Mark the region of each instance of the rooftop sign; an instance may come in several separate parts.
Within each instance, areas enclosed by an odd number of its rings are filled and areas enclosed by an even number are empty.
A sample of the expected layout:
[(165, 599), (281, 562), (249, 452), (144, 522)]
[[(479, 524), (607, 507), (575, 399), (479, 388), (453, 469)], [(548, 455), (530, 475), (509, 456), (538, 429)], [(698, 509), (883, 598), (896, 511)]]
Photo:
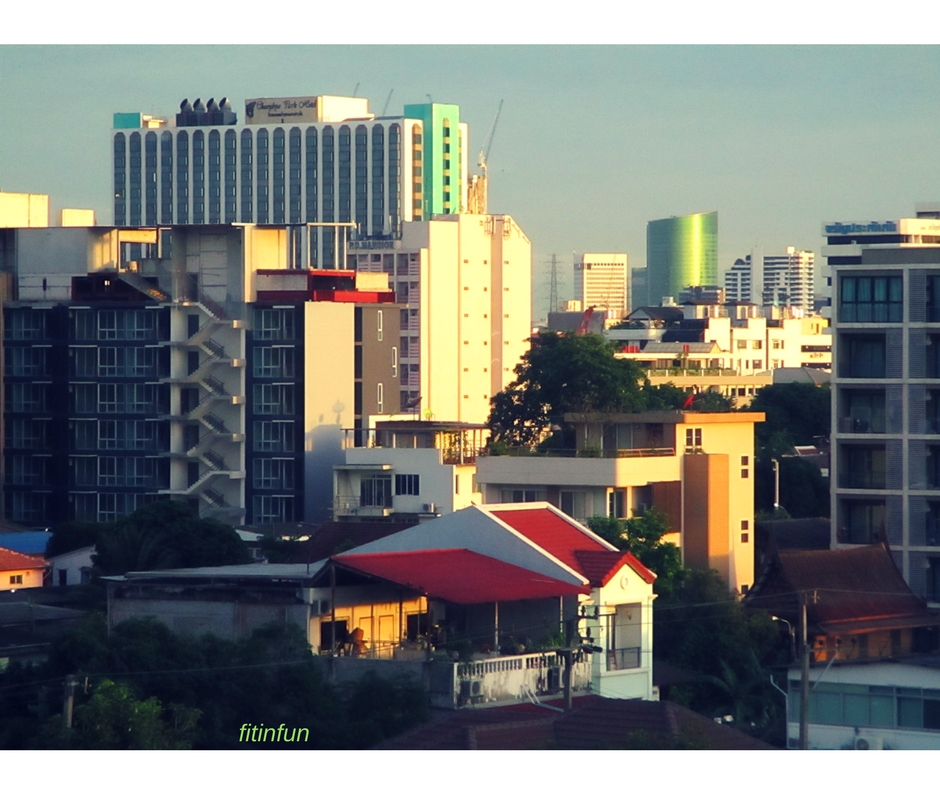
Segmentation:
[(318, 115), (318, 97), (276, 98), (267, 98), (247, 99), (245, 105), (245, 118), (247, 124), (262, 124), (279, 123), (289, 120), (293, 122), (316, 122), (320, 119)]

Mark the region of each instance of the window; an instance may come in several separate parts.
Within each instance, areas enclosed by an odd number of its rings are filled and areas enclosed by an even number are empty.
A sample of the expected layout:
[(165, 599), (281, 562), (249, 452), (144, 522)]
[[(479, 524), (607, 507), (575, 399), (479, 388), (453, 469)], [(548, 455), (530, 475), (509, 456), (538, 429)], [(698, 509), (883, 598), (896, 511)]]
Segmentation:
[(252, 508), (254, 524), (258, 525), (289, 522), (294, 519), (294, 496), (262, 495), (253, 495), (252, 500)]
[(254, 334), (256, 340), (294, 340), (294, 309), (259, 309), (254, 312)]
[(745, 468), (744, 468), (742, 469), (741, 470), (741, 479), (745, 479), (749, 478), (749, 469)]
[(294, 384), (254, 384), (253, 389), (253, 411), (255, 415), (294, 415)]
[(700, 448), (702, 445), (702, 428), (686, 428), (686, 448)]
[(741, 465), (744, 466), (748, 466), (749, 462), (749, 457), (747, 456), (741, 456)]
[(383, 341), (384, 330), (383, 311), (381, 310), (376, 310), (377, 341)]
[(376, 404), (377, 412), (380, 414), (384, 412), (384, 387), (383, 383), (378, 383), (377, 386), (376, 400)]
[(882, 276), (878, 277), (858, 276), (843, 276), (841, 280), (839, 309), (838, 318), (840, 322), (902, 322), (902, 276)]
[(757, 350), (762, 349), (763, 344), (762, 340), (753, 340), (752, 343), (751, 348)]
[(748, 543), (749, 541), (749, 534), (747, 533), (742, 533), (741, 536), (741, 542), (744, 543)]
[(253, 374), (259, 378), (291, 378), (295, 375), (294, 356), (294, 348), (285, 346), (273, 346), (269, 347), (255, 347), (253, 353)]
[(9, 580), (10, 585), (24, 585), (24, 577), (21, 573), (17, 575), (10, 575)]
[(737, 349), (746, 349), (747, 347), (747, 340), (738, 340), (737, 339), (736, 344)]
[(840, 370), (843, 376), (853, 378), (884, 378), (886, 374), (886, 339), (884, 335), (877, 335), (847, 334), (841, 340), (843, 347), (839, 350), (843, 350)]
[(392, 377), (397, 379), (398, 375), (398, 348), (393, 346), (392, 351)]
[(378, 507), (383, 508), (391, 506), (392, 497), (391, 492), (391, 477), (387, 476), (374, 476), (364, 478), (360, 480), (360, 506), (367, 507)]
[(254, 423), (253, 432), (253, 447), (255, 451), (272, 452), (294, 452), (294, 437), (293, 422), (285, 421), (259, 421)]
[(842, 501), (842, 516), (837, 534), (838, 542), (845, 544), (871, 544), (879, 540), (883, 531), (885, 522), (885, 504), (883, 500), (853, 500), (847, 499)]
[(407, 495), (416, 496), (420, 495), (419, 474), (395, 474), (395, 495)]
[(294, 460), (286, 458), (255, 458), (253, 464), (254, 477), (253, 484), (254, 489), (294, 490)]

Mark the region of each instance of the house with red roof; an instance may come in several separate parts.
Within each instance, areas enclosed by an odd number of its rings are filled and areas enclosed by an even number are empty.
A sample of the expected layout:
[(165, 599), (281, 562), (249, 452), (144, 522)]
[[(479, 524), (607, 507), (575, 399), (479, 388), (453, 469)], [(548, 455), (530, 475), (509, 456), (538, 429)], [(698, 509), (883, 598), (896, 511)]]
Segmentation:
[(320, 600), (319, 627), (311, 627), (311, 643), (322, 652), (349, 654), (344, 642), (356, 631), (354, 654), (376, 658), (402, 658), (410, 643), (420, 642), (430, 651), (463, 655), (459, 663), (453, 663), (452, 676), (459, 705), (515, 700), (561, 690), (564, 679), (557, 648), (574, 642), (577, 667), (571, 672), (578, 689), (612, 697), (652, 699), (652, 584), (656, 577), (631, 554), (617, 550), (584, 526), (546, 502), (469, 507), (332, 557), (314, 578), (314, 596)]
[(613, 697), (651, 700), (657, 698), (652, 682), (652, 611), (654, 575), (631, 554), (617, 550), (584, 526), (546, 502), (468, 507), (311, 564), (260, 564), (137, 572), (108, 580), (108, 620), (111, 625), (136, 617), (153, 617), (182, 634), (242, 638), (269, 621), (293, 622), (305, 629), (312, 649), (329, 661), (331, 674), (341, 681), (374, 669), (382, 675), (406, 673), (428, 686), (436, 707), (453, 708), (496, 703), (541, 702), (552, 697), (589, 693)]
[(44, 577), (49, 564), (41, 558), (0, 547), (0, 591), (13, 591), (25, 588), (39, 587), (43, 585)]

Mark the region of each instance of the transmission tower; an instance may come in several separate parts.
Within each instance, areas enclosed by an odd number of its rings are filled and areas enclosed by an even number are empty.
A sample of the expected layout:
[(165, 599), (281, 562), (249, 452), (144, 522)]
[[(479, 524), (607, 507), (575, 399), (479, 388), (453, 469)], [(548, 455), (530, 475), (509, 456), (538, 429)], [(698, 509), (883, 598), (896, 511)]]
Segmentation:
[(552, 254), (550, 263), (551, 267), (550, 279), (549, 312), (553, 312), (558, 310), (558, 305), (559, 301), (558, 294), (558, 286), (557, 263), (556, 255)]

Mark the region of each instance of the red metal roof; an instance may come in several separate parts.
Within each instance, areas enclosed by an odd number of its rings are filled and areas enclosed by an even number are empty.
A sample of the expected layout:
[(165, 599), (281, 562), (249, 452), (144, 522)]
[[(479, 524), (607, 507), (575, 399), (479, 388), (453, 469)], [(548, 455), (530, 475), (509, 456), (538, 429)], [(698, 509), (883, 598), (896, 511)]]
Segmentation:
[(0, 548), (0, 571), (11, 571), (25, 569), (41, 569), (45, 568), (49, 565), (45, 560), (4, 548)]
[(489, 509), (490, 513), (567, 565), (587, 578), (595, 588), (606, 584), (621, 566), (628, 564), (651, 584), (655, 579), (655, 575), (630, 553), (621, 553), (605, 542), (596, 540), (550, 509), (540, 507), (512, 509)]
[(592, 587), (599, 588), (606, 586), (621, 567), (625, 565), (629, 566), (646, 582), (652, 584), (657, 576), (647, 568), (631, 552), (612, 552), (586, 551), (576, 550), (575, 555), (579, 563), (580, 571), (590, 582)]
[(413, 589), (425, 595), (457, 604), (473, 604), (578, 595), (588, 589), (560, 581), (465, 549), (440, 549), (390, 553), (360, 554), (346, 554), (332, 557), (336, 564)]

